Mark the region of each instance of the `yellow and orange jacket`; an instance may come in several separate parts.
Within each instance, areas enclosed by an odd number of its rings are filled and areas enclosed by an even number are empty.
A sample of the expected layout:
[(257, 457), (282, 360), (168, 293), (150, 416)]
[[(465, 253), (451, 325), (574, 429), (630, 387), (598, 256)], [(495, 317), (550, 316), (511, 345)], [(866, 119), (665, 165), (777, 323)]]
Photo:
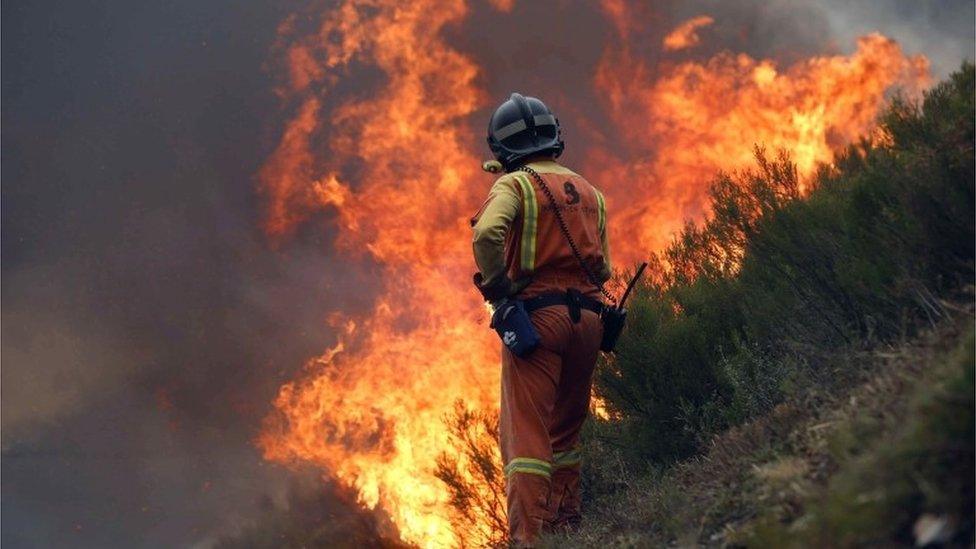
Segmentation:
[[(490, 286), (507, 276), (512, 282), (510, 294), (525, 299), (542, 294), (575, 288), (592, 297), (599, 298), (601, 292), (589, 281), (561, 231), (548, 198), (531, 175), (523, 171), (516, 171), (500, 176), (491, 188), (488, 198), (472, 220), (474, 257), (483, 279), (482, 286)], [(611, 276), (605, 202), (602, 194), (581, 176), (552, 160), (541, 160), (526, 164), (543, 178), (554, 197), (569, 231), (583, 259), (600, 282), (605, 282)]]

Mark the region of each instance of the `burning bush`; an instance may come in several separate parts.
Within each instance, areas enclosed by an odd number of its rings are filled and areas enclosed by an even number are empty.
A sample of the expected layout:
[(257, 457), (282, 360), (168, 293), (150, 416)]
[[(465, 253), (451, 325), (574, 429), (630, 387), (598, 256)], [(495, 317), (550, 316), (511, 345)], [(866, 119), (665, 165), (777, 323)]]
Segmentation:
[(922, 104), (897, 99), (882, 117), (881, 138), (852, 145), (833, 165), (822, 168), (807, 198), (799, 198), (795, 164), (784, 154), (771, 161), (759, 150), (755, 170), (720, 175), (711, 187), (712, 213), (703, 225), (686, 227), (663, 255), (657, 279), (640, 287), (630, 308), (630, 327), (618, 346), (619, 353), (600, 370), (597, 390), (624, 428), (616, 440), (635, 461), (667, 463), (690, 454), (711, 434), (764, 411), (802, 385), (833, 374), (816, 369), (817, 357), (836, 349), (893, 341), (908, 335), (919, 322), (934, 322), (945, 315), (940, 300), (973, 279), (974, 269), (974, 69), (970, 63), (927, 94)]
[(452, 524), (463, 546), (504, 546), (507, 540), (507, 515), (506, 510), (504, 476), (497, 442), (499, 438), (498, 415), (491, 412), (473, 411), (458, 400), (453, 414), (445, 419), (450, 431), (451, 451), (442, 453), (437, 460), (436, 477), (447, 485), (450, 493), (450, 503), (454, 511)]

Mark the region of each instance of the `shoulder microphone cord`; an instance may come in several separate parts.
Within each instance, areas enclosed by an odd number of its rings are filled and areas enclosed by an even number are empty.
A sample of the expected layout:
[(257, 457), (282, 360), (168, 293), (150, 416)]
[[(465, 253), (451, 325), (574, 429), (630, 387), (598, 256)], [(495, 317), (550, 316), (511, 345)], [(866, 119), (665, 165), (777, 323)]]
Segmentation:
[(575, 243), (569, 231), (556, 200), (553, 194), (544, 180), (535, 170), (525, 165), (521, 165), (518, 169), (531, 175), (544, 193), (549, 201), (551, 205), (559, 227), (561, 231), (568, 243), (572, 253), (580, 265), (590, 283), (594, 285), (610, 302), (612, 307), (617, 307), (617, 301), (605, 288), (602, 282), (599, 282), (597, 278), (584, 260)]

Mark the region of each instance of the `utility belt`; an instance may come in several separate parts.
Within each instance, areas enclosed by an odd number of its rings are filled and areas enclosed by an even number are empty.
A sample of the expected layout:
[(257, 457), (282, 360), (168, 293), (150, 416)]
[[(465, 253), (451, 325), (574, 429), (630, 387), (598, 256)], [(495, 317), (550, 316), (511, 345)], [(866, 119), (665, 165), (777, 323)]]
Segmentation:
[(580, 322), (582, 309), (588, 310), (602, 316), (605, 309), (604, 303), (581, 294), (580, 290), (570, 289), (562, 293), (547, 293), (526, 300), (506, 299), (499, 304), (492, 315), (491, 326), (499, 335), (502, 341), (516, 356), (523, 357), (527, 356), (537, 347), (541, 340), (540, 336), (531, 322), (530, 313), (543, 308), (555, 306), (566, 306), (571, 320), (575, 323)]
[(581, 309), (589, 310), (600, 315), (603, 327), (603, 332), (600, 349), (605, 352), (612, 352), (624, 326), (626, 316), (626, 312), (623, 308), (609, 306), (602, 302), (584, 295), (579, 290), (570, 289), (563, 293), (549, 293), (525, 300), (524, 307), (527, 313), (546, 307), (566, 304), (568, 308), (570, 317), (574, 323), (578, 323), (581, 317)]
[(570, 317), (574, 323), (579, 323), (581, 316), (581, 310), (589, 310), (598, 314), (602, 313), (604, 305), (601, 301), (583, 295), (579, 290), (574, 289), (570, 289), (565, 292), (558, 292), (546, 293), (523, 301), (526, 311), (530, 313), (543, 308), (560, 305), (565, 305), (568, 309)]

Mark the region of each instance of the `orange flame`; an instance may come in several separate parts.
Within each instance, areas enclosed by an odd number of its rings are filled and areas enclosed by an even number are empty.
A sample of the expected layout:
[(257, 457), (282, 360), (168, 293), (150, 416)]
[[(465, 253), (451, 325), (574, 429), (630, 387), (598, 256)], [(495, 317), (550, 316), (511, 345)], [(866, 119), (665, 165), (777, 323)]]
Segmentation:
[[(610, 196), (615, 222), (611, 227), (616, 259), (634, 261), (648, 250), (662, 249), (686, 219), (699, 219), (707, 206), (707, 183), (715, 173), (746, 168), (753, 164), (753, 145), (789, 150), (801, 176), (811, 176), (818, 164), (831, 162), (834, 152), (870, 132), (892, 86), (897, 85), (909, 95), (918, 95), (929, 83), (928, 62), (923, 56), (905, 57), (897, 43), (876, 33), (860, 38), (854, 55), (810, 58), (780, 71), (772, 60), (756, 60), (744, 54), (723, 53), (704, 61), (689, 61), (654, 71), (624, 46), (607, 48), (596, 76), (596, 86), (607, 95), (613, 127), (627, 139), (630, 155), (626, 160), (605, 149), (591, 152), (588, 174)], [(633, 242), (621, 251), (620, 242)]]
[[(280, 143), (259, 172), (260, 190), (267, 204), (266, 233), (280, 242), (322, 211), (335, 229), (336, 251), (351, 260), (375, 262), (383, 280), (372, 309), (362, 313), (333, 311), (329, 320), (342, 329), (336, 345), (308, 363), (301, 377), (282, 386), (258, 443), (267, 459), (282, 462), (311, 462), (357, 491), (362, 505), (388, 513), (404, 541), (434, 547), (457, 545), (460, 538), (451, 525), (447, 490), (433, 475), (436, 455), (450, 450), (444, 419), (459, 398), (473, 409), (495, 409), (498, 395), (498, 343), (487, 328), (484, 309), (472, 285), (468, 219), (483, 198), (489, 181), (477, 171), (482, 151), (471, 145), (482, 132), (480, 123), (472, 127), (468, 116), (488, 103), (476, 62), (451, 47), (442, 32), (463, 22), (468, 12), (465, 1), (345, 0), (321, 14), (292, 16), (280, 26), (280, 56), (287, 70), (277, 93), (295, 113), (284, 126)], [(706, 183), (716, 170), (748, 166), (754, 141), (792, 150), (804, 175), (830, 159), (834, 150), (868, 131), (889, 87), (899, 84), (916, 90), (926, 83), (924, 58), (905, 58), (895, 43), (876, 34), (862, 39), (852, 57), (818, 57), (781, 70), (773, 62), (727, 53), (705, 61), (665, 65), (654, 70), (627, 48), (626, 2), (606, 0), (607, 16), (619, 22), (616, 41), (607, 45), (593, 84), (608, 97), (604, 107), (630, 146), (626, 156), (610, 145), (593, 145), (583, 153), (585, 173), (606, 191), (612, 218), (614, 257), (625, 262), (661, 247), (686, 218), (703, 214)], [(377, 72), (362, 89), (349, 92), (348, 74), (366, 67)], [(570, 144), (581, 149), (600, 140), (593, 134)], [(512, 0), (494, 0), (502, 12), (512, 9)]]
[[(470, 182), (485, 176), (478, 171), (479, 157), (461, 143), (468, 143), (466, 129), (457, 124), (486, 100), (473, 83), (478, 67), (446, 45), (438, 35), (444, 26), (460, 21), (467, 11), (463, 1), (444, 1), (431, 8), (420, 3), (347, 1), (326, 13), (317, 32), (286, 47), (290, 81), (283, 95), (299, 102), (298, 110), (259, 176), (269, 206), (266, 230), (275, 237), (286, 236), (314, 213), (328, 207), (336, 210), (337, 247), (351, 258), (368, 256), (383, 268), (384, 285), (372, 311), (366, 313), (336, 347), (308, 365), (306, 378), (284, 385), (275, 403), (281, 415), (270, 421), (260, 443), (268, 459), (312, 461), (358, 490), (362, 504), (388, 512), (404, 540), (432, 546), (453, 545), (456, 538), (445, 515), (447, 493), (431, 473), (435, 456), (448, 449), (443, 418), (458, 397), (477, 410), (490, 408), (496, 400), (497, 373), (491, 356), (496, 352), (477, 294), (472, 291), (468, 219), (478, 204), (480, 190)], [(375, 65), (386, 79), (369, 98), (341, 102), (326, 118), (320, 99), (352, 64), (365, 61)], [(313, 141), (325, 131), (331, 134), (319, 158), (313, 151)], [(354, 181), (342, 172), (352, 160), (360, 164)]]
[(700, 38), (697, 33), (698, 29), (710, 25), (715, 21), (711, 16), (698, 16), (683, 22), (664, 38), (662, 42), (666, 50), (679, 50), (695, 46), (700, 42)]

